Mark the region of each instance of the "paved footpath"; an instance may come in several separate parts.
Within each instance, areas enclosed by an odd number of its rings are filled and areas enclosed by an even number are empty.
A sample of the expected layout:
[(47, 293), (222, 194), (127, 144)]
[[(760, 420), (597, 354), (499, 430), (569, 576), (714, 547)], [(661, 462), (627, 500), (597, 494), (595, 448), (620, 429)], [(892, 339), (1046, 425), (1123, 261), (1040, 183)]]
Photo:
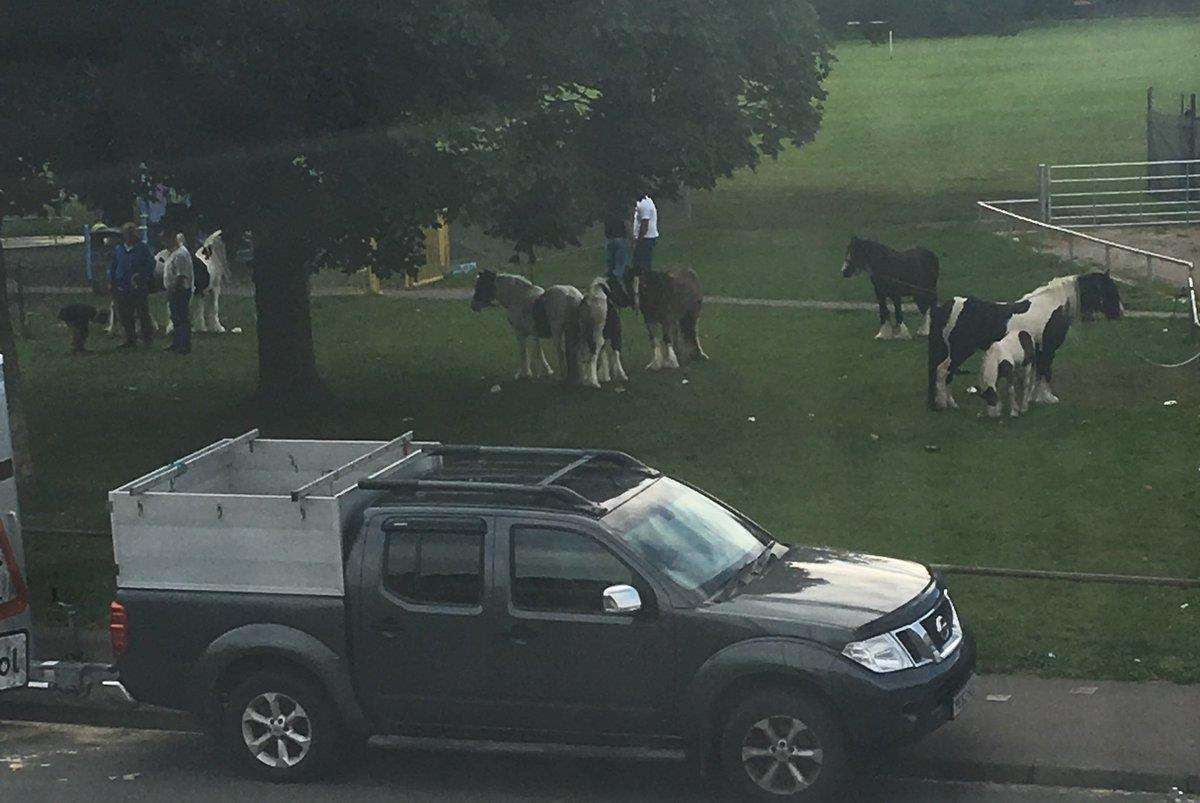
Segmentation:
[[(866, 768), (871, 777), (1030, 785), (1169, 793), (1172, 788), (1200, 797), (1200, 686), (1183, 686), (1166, 683), (1094, 682), (1014, 676), (986, 675), (977, 677), (977, 693), (961, 717), (918, 744), (875, 757)], [(129, 708), (110, 695), (80, 700), (25, 689), (0, 696), (0, 719), (85, 724), (108, 727), (188, 731), (196, 725), (187, 715), (150, 707)], [(0, 723), (0, 754), (20, 746), (21, 740), (3, 736), (5, 726)], [(671, 758), (669, 751), (632, 751), (633, 758)], [(0, 762), (0, 785), (3, 781), (3, 766)], [(622, 775), (623, 769), (605, 769)], [(450, 752), (460, 754), (461, 745)]]
[[(198, 734), (174, 731), (152, 731), (0, 721), (0, 797), (24, 803), (61, 803), (65, 801), (176, 801), (253, 800), (259, 803), (299, 803), (303, 801), (472, 801), (505, 803), (519, 801), (684, 801), (700, 803), (729, 800), (718, 785), (702, 785), (677, 758), (659, 751), (546, 749), (536, 746), (441, 744), (415, 740), (377, 739), (331, 778), (303, 784), (275, 785), (244, 779), (227, 766)], [(1082, 803), (1086, 801), (1120, 801), (1124, 803), (1196, 803), (1196, 797), (1182, 793), (1145, 793), (872, 776), (857, 773), (842, 799), (870, 803)]]
[[(877, 305), (873, 303), (831, 300), (754, 298), (719, 295), (706, 295), (703, 300), (707, 304), (767, 308), (832, 310), (837, 311), (877, 311)], [(465, 301), (471, 298), (472, 290), (468, 288), (427, 288), (411, 289), (384, 289), (380, 295), (385, 297), (421, 301)], [(311, 293), (314, 297), (352, 297), (369, 295), (366, 290), (351, 287), (313, 288)], [(48, 295), (75, 295), (89, 292), (86, 288), (42, 287), (34, 286), (25, 288), (25, 293)], [(1165, 319), (1185, 315), (1180, 306), (1180, 313), (1140, 310), (1126, 310), (1127, 317)], [(252, 289), (240, 286), (221, 290), (223, 295), (237, 297), (252, 297)], [(916, 312), (909, 312), (915, 319)]]

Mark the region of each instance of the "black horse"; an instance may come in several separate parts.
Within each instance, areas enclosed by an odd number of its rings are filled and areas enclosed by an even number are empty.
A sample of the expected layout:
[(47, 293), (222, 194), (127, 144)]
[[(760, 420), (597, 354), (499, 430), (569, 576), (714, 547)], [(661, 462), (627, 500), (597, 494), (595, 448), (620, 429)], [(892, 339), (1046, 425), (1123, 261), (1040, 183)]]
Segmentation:
[[(881, 327), (875, 339), (909, 339), (910, 335), (902, 317), (901, 300), (909, 296), (914, 300), (923, 319), (918, 335), (929, 335), (929, 310), (937, 304), (937, 284), (939, 273), (938, 257), (931, 251), (922, 247), (900, 252), (882, 244), (854, 235), (848, 244), (842, 269), (842, 277), (849, 278), (860, 272), (869, 272), (879, 309)], [(889, 326), (888, 300), (894, 305), (895, 321)]]

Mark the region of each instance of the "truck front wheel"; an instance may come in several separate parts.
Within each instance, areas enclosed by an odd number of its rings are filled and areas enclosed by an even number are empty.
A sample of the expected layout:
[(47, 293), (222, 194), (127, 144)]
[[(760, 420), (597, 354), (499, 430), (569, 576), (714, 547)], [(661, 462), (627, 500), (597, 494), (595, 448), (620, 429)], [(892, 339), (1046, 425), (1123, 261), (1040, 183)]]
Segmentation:
[(343, 733), (336, 711), (324, 693), (316, 684), (294, 673), (278, 670), (255, 672), (237, 685), (229, 695), (221, 726), (220, 741), (226, 753), (242, 771), (264, 780), (286, 782), (312, 778), (329, 771), (338, 755)]
[(847, 756), (844, 739), (835, 719), (819, 701), (786, 689), (762, 691), (750, 696), (732, 711), (725, 722), (720, 745), (721, 761), (727, 780), (747, 799), (776, 800), (826, 800), (836, 792), (844, 780), (844, 769)]

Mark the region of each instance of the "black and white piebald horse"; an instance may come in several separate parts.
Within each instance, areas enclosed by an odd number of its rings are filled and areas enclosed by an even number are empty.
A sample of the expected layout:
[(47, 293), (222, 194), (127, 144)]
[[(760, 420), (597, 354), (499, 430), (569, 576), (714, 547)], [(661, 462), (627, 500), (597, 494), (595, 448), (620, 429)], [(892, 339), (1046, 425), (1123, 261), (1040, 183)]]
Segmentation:
[[(948, 385), (962, 364), (977, 351), (992, 349), (993, 345), (1016, 333), (1018, 339), (998, 348), (991, 362), (998, 377), (1001, 363), (1017, 356), (1017, 347), (1024, 353), (1019, 333), (1026, 332), (1033, 349), (1033, 375), (1024, 387), (1024, 403), (1019, 406), (1018, 413), (1032, 402), (1053, 404), (1059, 401), (1050, 388), (1053, 357), (1065, 341), (1071, 324), (1080, 316), (1088, 318), (1100, 313), (1109, 319), (1120, 318), (1122, 309), (1118, 287), (1107, 271), (1056, 278), (1013, 303), (997, 303), (971, 297), (954, 297), (933, 310), (928, 362), (928, 404), (933, 409), (957, 408)], [(982, 377), (980, 391), (991, 409), (998, 404), (994, 377)], [(988, 411), (998, 414), (998, 408)]]
[(1032, 387), (1036, 350), (1031, 333), (1022, 329), (1012, 329), (1006, 336), (990, 345), (985, 352), (981, 365), (979, 386), (990, 417), (999, 417), (1001, 413), (1000, 397), (998, 391), (1001, 380), (1007, 382), (1010, 400), (1010, 417), (1017, 417), (1026, 411), (1029, 403), (1028, 390)]
[[(901, 303), (903, 298), (912, 297), (923, 319), (917, 335), (929, 335), (930, 311), (937, 303), (937, 287), (939, 272), (938, 258), (932, 251), (920, 247), (900, 252), (880, 243), (853, 235), (847, 247), (842, 272), (843, 278), (849, 278), (861, 272), (869, 273), (878, 305), (881, 325), (875, 339), (910, 339), (911, 335), (903, 321)], [(888, 301), (894, 306), (894, 322), (889, 322)]]
[(620, 315), (617, 301), (622, 295), (618, 280), (598, 276), (589, 284), (577, 309), (575, 320), (569, 324), (566, 342), (568, 355), (577, 361), (579, 382), (586, 387), (600, 388), (603, 382), (615, 381), (624, 382), (628, 380), (621, 361), (622, 336)]
[(572, 364), (574, 358), (568, 358), (565, 340), (568, 326), (576, 320), (578, 306), (584, 297), (577, 288), (565, 285), (558, 285), (543, 289), (521, 276), (482, 270), (476, 280), (470, 309), (477, 312), (497, 304), (504, 308), (517, 340), (519, 365), (515, 379), (531, 378), (536, 370), (542, 376), (553, 376), (553, 371), (546, 359), (540, 340), (550, 338), (554, 342), (560, 369), (566, 379), (575, 373)]

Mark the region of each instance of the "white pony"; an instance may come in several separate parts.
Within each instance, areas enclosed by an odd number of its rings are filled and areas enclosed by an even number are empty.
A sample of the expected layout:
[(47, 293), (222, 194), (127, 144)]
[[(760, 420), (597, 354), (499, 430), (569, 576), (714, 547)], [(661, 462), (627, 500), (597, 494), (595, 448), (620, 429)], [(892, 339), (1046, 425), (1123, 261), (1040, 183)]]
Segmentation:
[(542, 376), (553, 376), (553, 371), (545, 356), (540, 340), (547, 337), (553, 340), (560, 368), (565, 378), (570, 379), (572, 360), (568, 360), (565, 340), (568, 326), (573, 320), (583, 296), (578, 289), (565, 285), (558, 285), (543, 289), (521, 276), (484, 269), (477, 277), (471, 302), (471, 310), (478, 312), (497, 304), (504, 308), (517, 340), (519, 365), (515, 379), (532, 378), (536, 372)]
[(625, 382), (628, 378), (621, 362), (621, 321), (616, 303), (610, 301), (609, 296), (611, 291), (606, 278), (598, 277), (592, 281), (579, 304), (575, 326), (568, 339), (568, 350), (574, 358), (578, 360), (580, 383), (586, 387), (600, 388), (602, 382), (616, 381)]
[(228, 261), (225, 244), (222, 237), (222, 230), (218, 229), (208, 236), (195, 254), (209, 270), (209, 285), (200, 297), (195, 314), (193, 329), (198, 332), (226, 333), (226, 329), (221, 323), (219, 317), (219, 303), (223, 284), (229, 275)]

